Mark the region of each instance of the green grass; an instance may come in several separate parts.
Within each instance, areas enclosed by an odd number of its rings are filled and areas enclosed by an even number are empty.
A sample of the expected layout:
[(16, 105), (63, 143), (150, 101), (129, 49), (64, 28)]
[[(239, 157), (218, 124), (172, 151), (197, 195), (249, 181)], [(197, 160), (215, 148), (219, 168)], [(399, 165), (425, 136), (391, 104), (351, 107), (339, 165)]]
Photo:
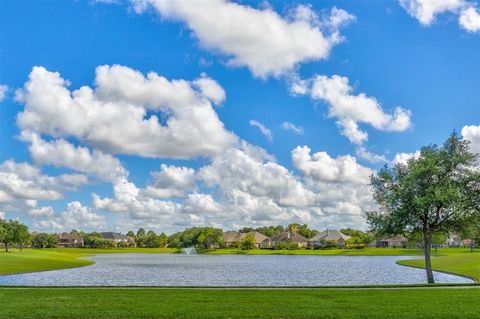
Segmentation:
[(55, 249), (25, 249), (21, 251), (14, 249), (7, 253), (3, 251), (0, 252), (0, 275), (7, 274), (53, 270), (86, 266), (94, 263), (94, 261), (78, 259), (100, 253), (155, 253), (176, 252), (176, 249), (162, 248), (155, 248), (151, 249), (145, 248), (132, 248), (96, 249), (72, 248), (64, 249), (59, 248)]
[[(432, 259), (432, 268), (435, 270), (450, 273), (462, 275), (473, 279), (480, 282), (480, 252), (477, 252), (471, 253), (463, 253), (451, 255), (437, 257)], [(412, 260), (404, 260), (397, 262), (401, 265), (415, 267), (420, 268), (424, 268), (425, 263), (423, 259), (414, 259)]]
[[(304, 249), (296, 250), (284, 250), (262, 249), (244, 250), (232, 248), (226, 248), (208, 252), (207, 254), (258, 254), (267, 255), (271, 254), (288, 255), (336, 255), (359, 256), (412, 256), (423, 255), (423, 250), (415, 249), (385, 248), (348, 249), (336, 249), (314, 250), (308, 250)], [(432, 250), (432, 255), (436, 256), (451, 255), (455, 255), (470, 252), (470, 248), (440, 248), (438, 251)]]
[(480, 318), (480, 289), (457, 289), (453, 288), (429, 289), (377, 289), (373, 290), (301, 289), (268, 290), (264, 289), (184, 289), (126, 288), (0, 288), (0, 299), (2, 303), (0, 314), (1, 319), (14, 318), (118, 318), (246, 318), (336, 318), (349, 319), (353, 318), (384, 319), (392, 318), (403, 319), (419, 318), (426, 319)]

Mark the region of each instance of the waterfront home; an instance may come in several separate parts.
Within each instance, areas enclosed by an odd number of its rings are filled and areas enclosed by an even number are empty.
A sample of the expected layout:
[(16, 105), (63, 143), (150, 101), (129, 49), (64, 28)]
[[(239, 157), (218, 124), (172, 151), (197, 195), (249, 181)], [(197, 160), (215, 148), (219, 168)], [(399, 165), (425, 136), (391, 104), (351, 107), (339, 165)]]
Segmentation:
[(109, 239), (114, 241), (117, 243), (122, 242), (130, 244), (134, 244), (135, 242), (134, 238), (130, 237), (131, 236), (124, 235), (120, 233), (110, 232), (102, 232), (101, 235), (104, 239)]
[(76, 234), (72, 234), (64, 232), (64, 233), (59, 234), (57, 235), (58, 239), (58, 246), (64, 248), (69, 248), (82, 247), (84, 246), (84, 242), (83, 238)]
[(464, 243), (460, 236), (457, 234), (450, 234), (448, 238), (447, 243), (449, 247), (463, 247), (464, 245)]
[(231, 247), (238, 246), (245, 237), (249, 235), (253, 237), (255, 241), (255, 248), (259, 248), (261, 247), (261, 243), (266, 239), (268, 239), (268, 237), (256, 231), (252, 231), (247, 233), (242, 233), (234, 231), (226, 231), (228, 232), (224, 232), (222, 239), (225, 245), (225, 247)]
[(407, 239), (402, 235), (396, 235), (398, 236), (390, 237), (383, 237), (375, 242), (375, 247), (380, 248), (406, 248), (407, 246)]
[(262, 249), (263, 248), (273, 248), (277, 245), (281, 243), (294, 243), (298, 244), (299, 247), (306, 247), (308, 242), (308, 239), (301, 235), (292, 231), (285, 231), (278, 235), (273, 237), (264, 239), (261, 244)]
[(341, 247), (345, 247), (347, 240), (350, 239), (350, 236), (344, 234), (337, 230), (331, 230), (327, 229), (323, 231), (316, 234), (315, 236), (308, 240), (308, 245), (311, 246), (318, 247), (322, 247), (324, 246), (326, 242), (331, 242), (335, 243), (336, 246)]

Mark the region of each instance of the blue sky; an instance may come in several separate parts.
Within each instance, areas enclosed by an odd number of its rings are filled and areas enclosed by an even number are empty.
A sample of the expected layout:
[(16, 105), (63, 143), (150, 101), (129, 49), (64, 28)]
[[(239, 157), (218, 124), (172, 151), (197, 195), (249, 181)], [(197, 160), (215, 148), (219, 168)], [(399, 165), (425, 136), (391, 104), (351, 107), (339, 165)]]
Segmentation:
[[(420, 0), (396, 1), (233, 2), (209, 1), (199, 11), (178, 2), (172, 5), (154, 1), (1, 1), (0, 6), (0, 84), (7, 88), (0, 106), (0, 172), (4, 180), (0, 187), (0, 212), (8, 218), (18, 218), (34, 229), (52, 231), (76, 229), (114, 229), (124, 231), (141, 226), (170, 232), (187, 226), (210, 225), (229, 229), (249, 225), (307, 223), (317, 227), (365, 227), (364, 212), (375, 208), (368, 191), (368, 176), (384, 164), (391, 164), (413, 155), (423, 145), (442, 142), (455, 129), (472, 142), (474, 152), (480, 149), (480, 18), (477, 1), (453, 1), (451, 6), (429, 6)], [(137, 139), (149, 134), (138, 130), (134, 123), (123, 128), (118, 122), (130, 123), (126, 105), (145, 112), (144, 119), (159, 118), (157, 130), (171, 119), (179, 119), (179, 131), (169, 132), (146, 141)], [(85, 85), (96, 91), (79, 112), (70, 110), (76, 105), (64, 100), (53, 82), (54, 72), (67, 81), (70, 93)], [(182, 80), (188, 84), (179, 91), (144, 79), (152, 71), (167, 81)], [(115, 125), (102, 113), (110, 103), (118, 113)], [(102, 91), (96, 68), (107, 64)], [(171, 96), (196, 94), (189, 102), (177, 102)], [(281, 126), (286, 121), (303, 130), (300, 134)], [(255, 125), (250, 124), (252, 120), (271, 132), (271, 140)], [(97, 102), (102, 106), (92, 114), (89, 110)], [(115, 178), (104, 173), (115, 168)], [(137, 80), (128, 83), (135, 72)]]

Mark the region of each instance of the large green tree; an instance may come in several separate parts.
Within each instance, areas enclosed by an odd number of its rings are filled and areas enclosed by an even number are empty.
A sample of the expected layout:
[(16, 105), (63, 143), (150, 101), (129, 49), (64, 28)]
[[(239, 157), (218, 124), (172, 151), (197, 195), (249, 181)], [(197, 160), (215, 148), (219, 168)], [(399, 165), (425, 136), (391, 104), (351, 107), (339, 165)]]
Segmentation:
[(379, 211), (367, 213), (367, 219), (372, 228), (380, 234), (387, 235), (394, 235), (418, 232), (422, 234), (427, 278), (428, 283), (434, 283), (430, 254), (434, 234), (441, 232), (459, 232), (479, 217), (480, 211), (480, 172), (478, 155), (471, 153), (469, 149), (469, 142), (462, 139), (454, 132), (442, 146), (431, 145), (422, 148), (419, 157), (410, 159), (406, 164), (398, 164), (392, 167), (385, 167), (379, 171), (377, 175), (371, 177), (371, 183), (374, 197), (379, 207)]

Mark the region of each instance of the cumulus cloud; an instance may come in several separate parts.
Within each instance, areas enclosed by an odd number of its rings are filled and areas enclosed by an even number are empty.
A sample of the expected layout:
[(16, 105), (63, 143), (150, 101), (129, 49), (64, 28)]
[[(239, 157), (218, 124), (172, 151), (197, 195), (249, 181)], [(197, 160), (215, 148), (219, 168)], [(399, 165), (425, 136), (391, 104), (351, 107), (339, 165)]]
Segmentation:
[[(19, 113), (17, 122), (22, 131), (40, 135), (44, 134), (56, 138), (72, 137), (94, 148), (106, 153), (137, 155), (147, 157), (189, 158), (201, 156), (212, 156), (238, 140), (235, 135), (225, 130), (212, 105), (221, 103), (225, 97), (223, 89), (214, 81), (203, 75), (198, 79), (192, 81), (178, 80), (169, 80), (153, 72), (148, 73), (146, 77), (138, 71), (118, 65), (112, 66), (101, 66), (96, 69), (95, 89), (85, 86), (73, 91), (67, 89), (67, 82), (56, 72), (51, 72), (42, 67), (34, 67), (23, 89), (17, 91), (16, 99), (25, 104), (23, 112)], [(76, 148), (79, 153), (85, 150)]]
[(461, 12), (461, 14), (459, 20), (460, 25), (467, 31), (472, 33), (480, 31), (480, 14), (475, 7), (470, 7)]
[(298, 64), (327, 58), (333, 46), (342, 41), (338, 29), (356, 18), (342, 9), (333, 8), (329, 16), (321, 18), (306, 5), (300, 5), (291, 10), (287, 15), (283, 17), (269, 7), (258, 9), (250, 6), (222, 0), (184, 2), (180, 1), (150, 0), (132, 0), (133, 6), (136, 12), (140, 13), (151, 7), (155, 9), (164, 18), (182, 21), (191, 29), (203, 47), (227, 56), (229, 65), (236, 66), (247, 66), (256, 77), (280, 76), (292, 71)]
[[(75, 201), (68, 203), (66, 209), (62, 212), (53, 216), (49, 215), (49, 218), (39, 218), (33, 221), (33, 228), (39, 230), (69, 231), (73, 229), (92, 230), (96, 230), (96, 231), (104, 229), (106, 225), (106, 220), (104, 216), (98, 214), (90, 208), (83, 206), (79, 201)], [(48, 208), (41, 208), (42, 209), (49, 210)]]
[(343, 182), (365, 184), (366, 185), (369, 181), (369, 177), (373, 172), (372, 170), (357, 163), (356, 158), (350, 155), (343, 155), (333, 159), (327, 152), (318, 152), (310, 155), (311, 149), (306, 146), (298, 146), (292, 152), (292, 158), (294, 166), (305, 176), (313, 180), (332, 182)]
[(63, 139), (52, 140), (48, 142), (41, 139), (37, 134), (27, 134), (23, 131), (22, 139), (30, 142), (29, 149), (33, 161), (39, 165), (52, 165), (58, 167), (64, 167), (95, 176), (104, 181), (114, 181), (128, 177), (128, 172), (122, 165), (118, 159), (108, 154), (95, 150), (92, 153), (88, 148), (80, 146), (75, 146)]
[(348, 78), (336, 75), (330, 77), (323, 75), (318, 75), (309, 80), (294, 79), (293, 86), (297, 87), (296, 92), (310, 95), (313, 100), (320, 100), (326, 103), (329, 109), (328, 116), (337, 119), (336, 124), (340, 128), (341, 134), (345, 136), (353, 143), (359, 145), (368, 140), (368, 133), (359, 128), (358, 123), (364, 123), (369, 124), (378, 130), (387, 131), (394, 131), (398, 132), (403, 131), (411, 127), (411, 112), (401, 107), (396, 106), (391, 114), (384, 111), (377, 99), (368, 96), (363, 92), (356, 94), (352, 94), (353, 88), (350, 86)]
[(249, 122), (250, 125), (259, 129), (262, 134), (266, 137), (268, 141), (272, 142), (273, 140), (273, 134), (270, 129), (269, 129), (264, 125), (256, 120), (251, 119)]
[(8, 85), (0, 85), (0, 102), (1, 102), (5, 99), (6, 95), (7, 92), (9, 88)]
[(297, 126), (290, 122), (286, 121), (281, 124), (281, 128), (285, 130), (287, 130), (299, 135), (303, 135), (304, 134), (304, 130), (303, 127), (299, 126)]
[(388, 161), (384, 155), (381, 155), (373, 153), (369, 151), (364, 147), (360, 146), (356, 148), (356, 155), (361, 158), (369, 162), (374, 164), (377, 163), (388, 162)]
[(423, 26), (428, 26), (434, 23), (438, 15), (448, 12), (459, 16), (459, 23), (462, 28), (469, 32), (478, 32), (480, 29), (480, 15), (477, 10), (474, 3), (464, 0), (399, 0), (400, 5), (406, 10), (409, 15), (417, 19)]
[(164, 198), (177, 197), (183, 197), (186, 192), (190, 192), (196, 188), (195, 179), (195, 170), (191, 168), (162, 164), (160, 170), (151, 173), (152, 180), (146, 188), (145, 190), (145, 194), (152, 197)]
[(462, 137), (470, 142), (470, 151), (474, 153), (480, 154), (480, 125), (470, 125), (468, 126), (464, 126), (461, 131)]
[(395, 165), (399, 164), (406, 165), (410, 159), (414, 158), (415, 159), (419, 158), (421, 154), (420, 155), (420, 151), (416, 151), (412, 153), (407, 153), (401, 152), (403, 153), (397, 153), (392, 161), (392, 164)]
[(74, 174), (63, 174), (55, 177), (42, 174), (39, 168), (27, 163), (18, 163), (12, 160), (8, 160), (0, 164), (0, 203), (13, 203), (17, 201), (36, 200), (57, 200), (62, 198), (65, 191), (74, 191), (79, 187), (87, 183), (87, 179), (84, 175)]

